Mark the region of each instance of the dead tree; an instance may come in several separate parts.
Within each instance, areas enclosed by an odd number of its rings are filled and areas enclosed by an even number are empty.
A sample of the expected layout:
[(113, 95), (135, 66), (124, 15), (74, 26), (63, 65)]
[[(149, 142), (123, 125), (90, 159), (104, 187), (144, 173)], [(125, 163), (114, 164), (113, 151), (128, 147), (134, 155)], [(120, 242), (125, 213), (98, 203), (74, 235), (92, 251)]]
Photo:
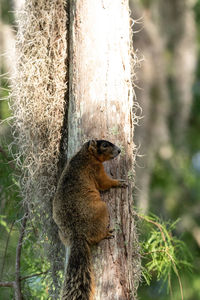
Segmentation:
[(102, 196), (109, 206), (111, 227), (115, 229), (115, 240), (103, 242), (94, 252), (94, 263), (96, 287), (96, 299), (136, 299), (136, 290), (138, 285), (139, 271), (138, 245), (135, 224), (132, 216), (133, 202), (132, 198), (134, 167), (134, 145), (133, 138), (134, 116), (133, 112), (134, 100), (134, 95), (132, 83), (133, 71), (132, 72), (133, 59), (128, 1), (106, 1), (83, 0), (79, 1), (73, 1), (69, 8), (69, 55), (68, 59), (69, 65), (68, 91), (69, 95), (68, 122), (68, 158), (70, 158), (84, 141), (95, 138), (109, 140), (122, 148), (122, 154), (119, 160), (106, 165), (107, 172), (117, 178), (122, 178), (129, 181), (129, 190), (117, 191), (112, 191)]

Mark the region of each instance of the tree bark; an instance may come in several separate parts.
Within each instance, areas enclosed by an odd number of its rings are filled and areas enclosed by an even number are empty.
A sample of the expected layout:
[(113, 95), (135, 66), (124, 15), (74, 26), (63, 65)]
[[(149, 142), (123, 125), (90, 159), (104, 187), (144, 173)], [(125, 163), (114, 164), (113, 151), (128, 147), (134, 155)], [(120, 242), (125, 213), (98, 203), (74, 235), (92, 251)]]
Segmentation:
[(132, 50), (130, 36), (129, 9), (127, 0), (108, 0), (104, 1), (90, 0), (71, 1), (70, 7), (69, 50), (69, 79), (68, 138), (68, 159), (77, 151), (81, 144), (87, 140), (95, 138), (100, 139), (106, 139), (121, 147), (122, 151), (120, 158), (105, 165), (107, 172), (115, 178), (121, 178), (129, 181), (128, 189), (118, 189), (102, 194), (103, 199), (107, 202), (110, 214), (110, 226), (115, 229), (115, 239), (108, 241), (102, 241), (94, 251), (94, 267), (96, 290), (94, 299), (136, 299), (136, 292), (140, 271), (140, 264), (136, 229), (132, 216), (133, 202), (132, 197), (134, 166), (133, 117), (133, 104), (134, 94), (132, 86), (132, 72), (131, 68), (132, 60)]

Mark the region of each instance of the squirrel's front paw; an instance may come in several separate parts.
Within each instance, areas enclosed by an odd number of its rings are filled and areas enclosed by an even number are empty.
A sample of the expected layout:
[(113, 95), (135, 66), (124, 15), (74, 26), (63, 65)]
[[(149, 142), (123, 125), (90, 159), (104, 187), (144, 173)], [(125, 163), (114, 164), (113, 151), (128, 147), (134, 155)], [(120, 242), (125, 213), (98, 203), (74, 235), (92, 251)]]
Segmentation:
[(119, 183), (119, 187), (123, 188), (127, 188), (128, 186), (128, 182), (127, 181), (122, 179), (118, 179)]
[(114, 229), (108, 229), (108, 230), (107, 234), (105, 238), (108, 239), (113, 239), (114, 238), (114, 234), (113, 236)]

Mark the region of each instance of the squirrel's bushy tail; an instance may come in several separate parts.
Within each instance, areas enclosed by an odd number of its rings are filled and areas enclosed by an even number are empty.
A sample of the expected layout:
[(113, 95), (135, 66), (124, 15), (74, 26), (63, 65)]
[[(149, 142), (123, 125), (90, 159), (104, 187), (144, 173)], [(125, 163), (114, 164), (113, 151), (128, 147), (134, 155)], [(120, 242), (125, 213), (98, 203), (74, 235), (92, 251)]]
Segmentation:
[(78, 238), (73, 240), (71, 246), (70, 254), (68, 264), (66, 271), (65, 276), (62, 293), (62, 300), (93, 300), (93, 280), (91, 270), (91, 258), (90, 249), (88, 244), (86, 240)]

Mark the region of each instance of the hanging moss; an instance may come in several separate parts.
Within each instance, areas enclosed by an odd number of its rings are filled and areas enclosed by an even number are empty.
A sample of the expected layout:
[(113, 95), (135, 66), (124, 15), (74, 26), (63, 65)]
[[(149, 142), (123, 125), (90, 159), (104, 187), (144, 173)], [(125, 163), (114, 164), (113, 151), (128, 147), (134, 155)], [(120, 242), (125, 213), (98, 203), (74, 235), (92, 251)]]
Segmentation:
[(67, 57), (66, 27), (67, 17), (65, 7), (65, 1), (61, 0), (52, 1), (50, 0), (27, 0), (23, 11), (17, 11), (17, 21), (18, 29), (16, 45), (16, 72), (12, 79), (13, 86), (12, 103), (12, 108), (14, 116), (14, 135), (15, 143), (19, 148), (19, 152), (15, 159), (22, 171), (21, 184), (21, 189), (24, 203), (29, 209), (32, 220), (35, 226), (40, 228), (42, 233), (40, 239), (46, 241), (45, 246), (47, 250), (47, 254), (52, 266), (50, 275), (53, 280), (53, 284), (50, 284), (49, 291), (51, 296), (57, 298), (59, 291), (59, 282), (57, 274), (59, 270), (63, 268), (63, 261), (64, 255), (57, 236), (57, 228), (52, 219), (52, 207), (51, 203), (56, 187), (59, 156), (59, 147), (64, 113), (66, 86), (66, 55)]

